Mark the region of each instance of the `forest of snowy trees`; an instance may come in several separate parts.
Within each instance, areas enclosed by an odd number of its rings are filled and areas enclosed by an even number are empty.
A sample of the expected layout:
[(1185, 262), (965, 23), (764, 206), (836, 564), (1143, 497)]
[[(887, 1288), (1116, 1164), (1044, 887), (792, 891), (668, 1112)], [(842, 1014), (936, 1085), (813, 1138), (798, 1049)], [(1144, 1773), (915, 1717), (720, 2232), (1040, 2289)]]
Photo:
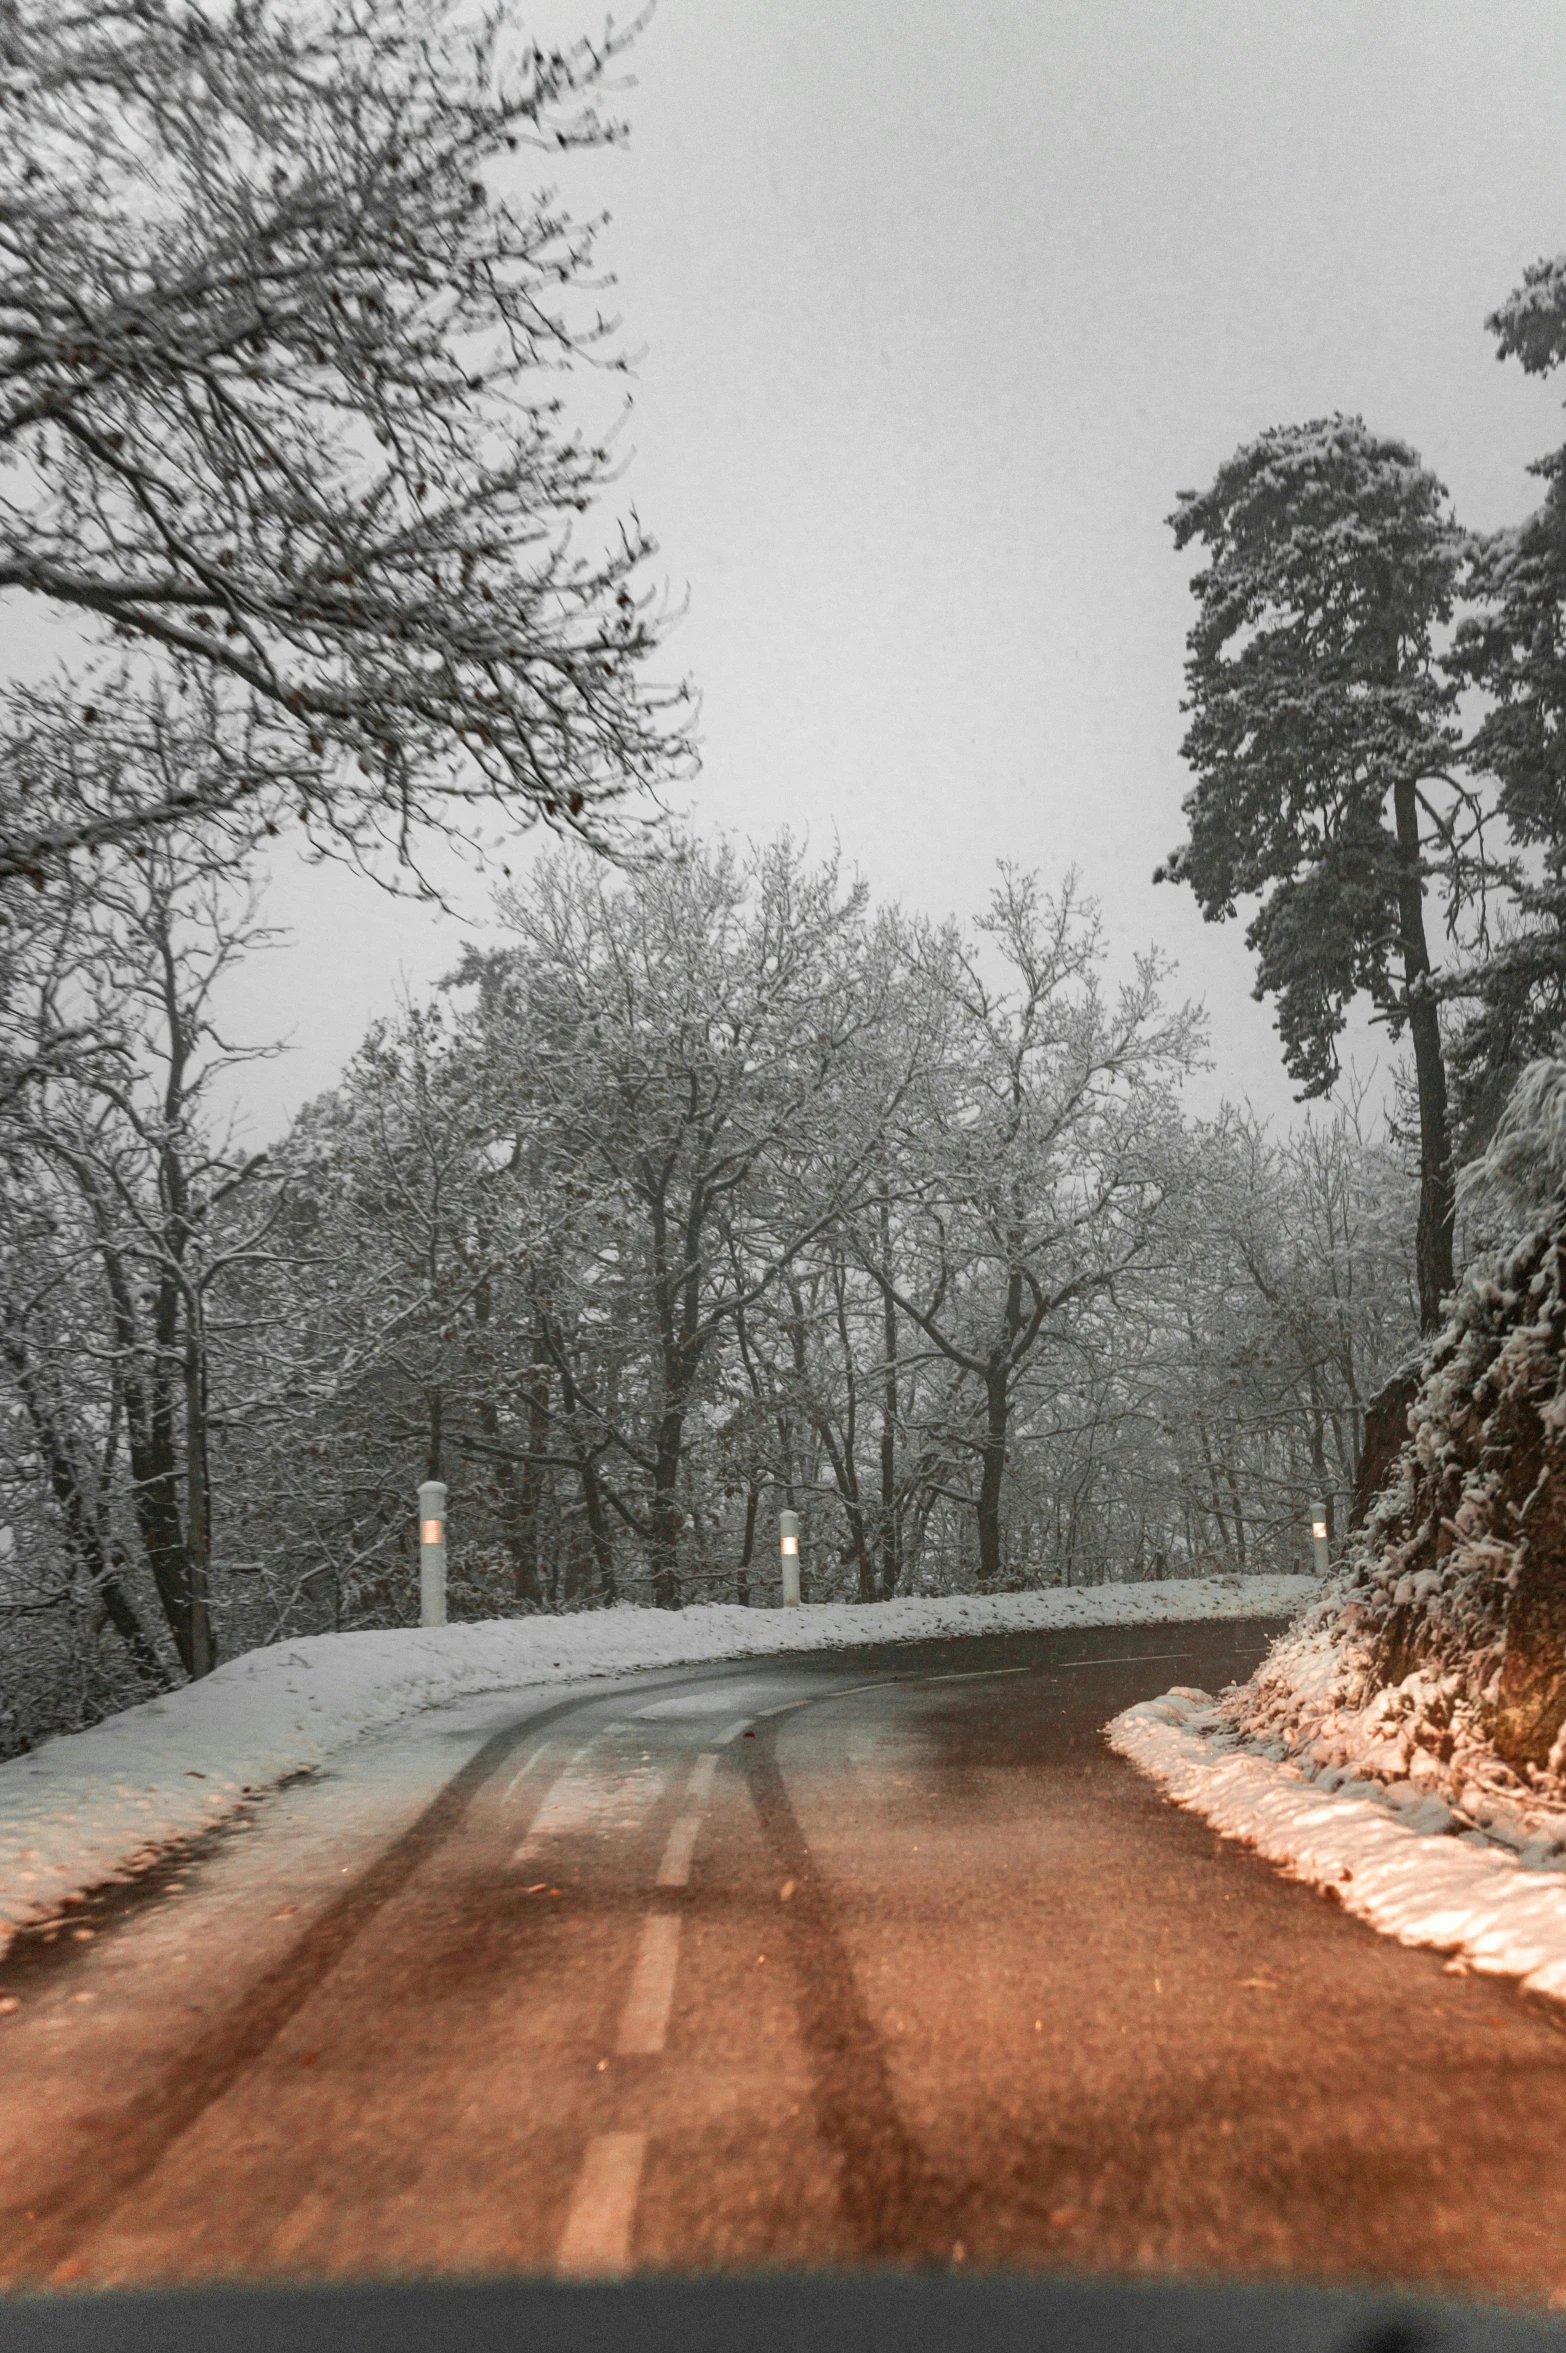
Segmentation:
[(1366, 1399), (1412, 1340), (1411, 1180), (1399, 1152), (1342, 1108), (1278, 1139), (1241, 1111), (1193, 1122), (1181, 1098), (1202, 1034), (1152, 964), (1110, 986), (1091, 902), (1009, 872), (970, 926), (907, 918), (780, 839), (749, 853), (702, 845), (629, 874), (561, 850), (500, 899), (501, 943), (377, 1025), (341, 1079), (263, 1156), (231, 1149), (210, 1100), (225, 1063), (213, 995), (256, 929), (241, 892), (173, 844), (78, 893), (43, 893), (12, 973), (17, 1013), (93, 1041), (12, 1099), (3, 1208), (6, 1578), (18, 1670), (6, 1679), (11, 1743), (283, 1634), (417, 1622), (416, 1484), (434, 1474), (449, 1483), (453, 1615), (705, 1600), (776, 1601), (776, 1510), (801, 1512), (806, 1598), (855, 1598), (1301, 1565), (1309, 1500), (1350, 1485)]
[[(416, 1485), (449, 1484), (453, 1615), (775, 1598), (775, 1513), (799, 1512), (807, 1599), (1303, 1567), (1310, 1502), (1342, 1510), (1377, 1387), (1438, 1324), (1456, 1263), (1454, 1170), (1566, 1009), (1561, 618), (1566, 609), (1566, 470), (1519, 531), (1473, 536), (1414, 451), (1341, 416), (1263, 434), (1175, 510), (1176, 542), (1203, 550), (1187, 672), (1188, 835), (1164, 868), (1218, 921), (1242, 907), (1290, 1072), (1316, 1104), (1290, 1129), (1190, 1109), (1203, 1026), (1157, 957), (1112, 972), (1088, 888), (1010, 843), (988, 907), (911, 915), (789, 841), (680, 840), (661, 812), (694, 759), (685, 686), (658, 676), (667, 625), (641, 527), (604, 518), (612, 450), (567, 421), (561, 383), (586, 354), (600, 388), (620, 364), (587, 226), (517, 176), (619, 136), (603, 96), (622, 38), (553, 52), (445, 0), (9, 1), (0, 11), (0, 594), (61, 624), (61, 666), (0, 695), (0, 1752), (92, 1718), (256, 1643), (417, 1617)], [(339, 1080), (265, 1153), (244, 1149), (221, 1112), (244, 1091), (221, 1017), (228, 974), (264, 942), (266, 863), (280, 837), (418, 892), (426, 847), (454, 836), (501, 881), (495, 937), (425, 999), (388, 1008)], [(1503, 353), (1542, 373), (1566, 356), (1566, 263), (1538, 264), (1492, 323)], [(1337, 1045), (1355, 997), (1413, 1054), (1393, 1115), (1343, 1082)]]

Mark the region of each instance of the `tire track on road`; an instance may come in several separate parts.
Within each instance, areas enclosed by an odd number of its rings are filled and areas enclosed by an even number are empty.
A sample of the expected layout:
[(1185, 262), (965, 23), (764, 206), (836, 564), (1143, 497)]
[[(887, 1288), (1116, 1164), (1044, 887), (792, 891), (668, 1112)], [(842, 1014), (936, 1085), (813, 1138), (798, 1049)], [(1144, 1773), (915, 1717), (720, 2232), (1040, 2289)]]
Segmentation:
[(404, 1832), (346, 1889), (334, 1898), (294, 1945), (246, 1991), (242, 2003), (200, 2034), (190, 2051), (132, 2104), (102, 2112), (96, 2122), (96, 2156), (91, 2179), (70, 2179), (34, 2197), (31, 2224), (25, 2224), (5, 2252), (5, 2277), (11, 2286), (72, 2277), (71, 2255), (148, 2178), (172, 2147), (263, 2055), (382, 1908), (402, 1890), (422, 1864), (458, 1829), (483, 1785), (529, 1737), (583, 1704), (581, 1694), (493, 1734), (437, 1793)]
[(757, 1722), (755, 1745), (742, 1752), (754, 1802), (781, 1884), (793, 1883), (792, 1894), (780, 1907), (780, 1924), (798, 1986), (799, 2025), (812, 2073), (817, 2134), (839, 2160), (839, 2203), (859, 2259), (947, 2264), (968, 2193), (941, 2177), (908, 2130), (898, 2107), (881, 2041), (867, 2012), (823, 1882), (791, 1803), (776, 1755), (777, 1724)]

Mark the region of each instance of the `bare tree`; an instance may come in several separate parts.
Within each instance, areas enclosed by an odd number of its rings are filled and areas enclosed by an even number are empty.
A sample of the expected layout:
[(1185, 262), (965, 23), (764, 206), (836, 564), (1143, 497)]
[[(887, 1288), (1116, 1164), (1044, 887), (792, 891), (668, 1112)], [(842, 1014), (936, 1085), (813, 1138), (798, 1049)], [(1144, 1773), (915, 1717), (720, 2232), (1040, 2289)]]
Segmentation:
[[(978, 1430), (960, 1441), (977, 1459), (976, 1515), (980, 1590), (995, 1590), (1003, 1575), (1002, 1494), (1012, 1413), (1026, 1365), (1043, 1337), (1079, 1303), (1105, 1293), (1148, 1253), (1159, 1232), (1166, 1194), (1180, 1174), (1180, 1124), (1171, 1089), (1198, 1053), (1201, 1030), (1190, 1008), (1166, 1014), (1159, 1003), (1159, 966), (1149, 958), (1115, 1002), (1105, 1003), (1095, 974), (1101, 951), (1097, 915), (1069, 879), (1058, 900), (1044, 899), (1033, 880), (1005, 870), (988, 914), (966, 942), (953, 928), (922, 934), (916, 953), (925, 981), (946, 1015), (945, 1052), (926, 1085), (910, 1095), (898, 1145), (906, 1224), (919, 1232), (926, 1271), (917, 1289), (883, 1259), (880, 1214), (860, 1216), (860, 1254), (885, 1294), (983, 1398)], [(1006, 980), (998, 987), (986, 969), (986, 946), (999, 958)]]
[(645, 680), (662, 624), (639, 580), (650, 543), (635, 525), (592, 546), (578, 532), (611, 478), (608, 448), (565, 427), (557, 385), (575, 356), (617, 365), (592, 270), (593, 234), (546, 195), (519, 198), (514, 153), (561, 155), (620, 135), (596, 101), (630, 34), (549, 52), (445, 0), (5, 0), (0, 29), (0, 587), (70, 613), (130, 661), (149, 704), (122, 697), (118, 721), (145, 742), (158, 728), (160, 680), (205, 677), (226, 752), (164, 783), (144, 760), (133, 792), (111, 758), (55, 766), (54, 752), (101, 698), (95, 689), (30, 702), (14, 733), (41, 737), (28, 796), (2, 797), (0, 877), (39, 872), (70, 845), (135, 840), (181, 817), (297, 813), (314, 841), (361, 858), (412, 859), (424, 828), (543, 821), (600, 843), (625, 830), (615, 811), (685, 755), (680, 695)]
[[(210, 1599), (213, 1511), (210, 1444), (212, 1317), (224, 1285), (263, 1236), (271, 1211), (263, 1197), (253, 1222), (231, 1216), (241, 1198), (267, 1193), (265, 1159), (236, 1150), (214, 1129), (207, 1106), (214, 1079), (237, 1058), (218, 1030), (213, 996), (233, 962), (260, 938), (253, 913), (206, 861), (168, 837), (145, 858), (59, 887), (49, 899), (58, 937), (25, 973), (37, 1031), (78, 1032), (94, 1042), (65, 1069), (39, 1073), (13, 1104), (3, 1135), (12, 1232), (21, 1234), (22, 1204), (31, 1204), (54, 1239), (56, 1278), (7, 1285), (7, 1367), (34, 1431), (71, 1548), (89, 1569), (133, 1652), (143, 1644), (104, 1579), (114, 1551), (104, 1529), (103, 1494), (122, 1453), (127, 1514), (184, 1670), (201, 1676), (217, 1662)], [(96, 1423), (98, 1463), (89, 1475), (78, 1436), (84, 1421)], [(75, 1330), (58, 1320), (69, 1305)]]
[(679, 1493), (687, 1427), (720, 1341), (836, 1212), (833, 1198), (786, 1180), (784, 1167), (819, 1151), (826, 1170), (848, 1125), (843, 1110), (883, 1011), (861, 959), (863, 889), (842, 890), (833, 865), (811, 870), (786, 840), (740, 863), (729, 848), (690, 853), (625, 885), (594, 868), (556, 861), (502, 903), (518, 946), (470, 963), (492, 1047), (517, 1072), (530, 1117), (549, 1131), (556, 1183), (580, 1183), (593, 1200), (616, 1205), (599, 1274), (614, 1284), (638, 1321), (645, 1387), (640, 1404), (603, 1422), (630, 1488), (616, 1487), (617, 1508), (648, 1550), (655, 1602), (678, 1606), (680, 1542), (688, 1513)]

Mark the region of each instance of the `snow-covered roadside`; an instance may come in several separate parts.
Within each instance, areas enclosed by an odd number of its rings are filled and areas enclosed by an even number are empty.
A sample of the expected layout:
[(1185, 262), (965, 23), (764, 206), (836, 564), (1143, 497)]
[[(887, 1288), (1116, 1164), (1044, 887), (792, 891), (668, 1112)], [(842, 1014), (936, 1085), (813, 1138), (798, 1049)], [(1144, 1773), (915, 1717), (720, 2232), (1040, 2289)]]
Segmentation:
[(318, 1765), (338, 1747), (415, 1711), (474, 1694), (725, 1659), (1009, 1631), (1180, 1622), (1293, 1612), (1317, 1590), (1309, 1579), (1217, 1577), (974, 1598), (906, 1599), (865, 1606), (820, 1605), (796, 1613), (716, 1604), (673, 1613), (633, 1608), (415, 1630), (310, 1637), (247, 1653), (204, 1679), (0, 1766), (0, 1952), (18, 1929), (56, 1914), (64, 1899), (126, 1873), (149, 1854), (207, 1831), (255, 1791)]
[(1162, 1785), (1171, 1798), (1304, 1881), (1334, 1888), (1347, 1909), (1399, 1941), (1450, 1950), (1472, 1969), (1518, 1977), (1526, 1989), (1566, 2000), (1566, 1813), (1535, 1825), (1522, 1844), (1492, 1820), (1489, 1835), (1410, 1782), (1344, 1781), (1341, 1771), (1325, 1771), (1326, 1787), (1312, 1778), (1309, 1762), (1266, 1753), (1243, 1742), (1206, 1694), (1179, 1688), (1117, 1716), (1106, 1732), (1110, 1745)]

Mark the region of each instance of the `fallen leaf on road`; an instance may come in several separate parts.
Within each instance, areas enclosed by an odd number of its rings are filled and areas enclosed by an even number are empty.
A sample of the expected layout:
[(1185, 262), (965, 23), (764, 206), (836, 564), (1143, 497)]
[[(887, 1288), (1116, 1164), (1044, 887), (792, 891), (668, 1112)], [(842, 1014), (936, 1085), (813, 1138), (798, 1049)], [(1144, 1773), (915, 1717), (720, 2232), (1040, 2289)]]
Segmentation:
[(1272, 1979), (1260, 1976), (1254, 1976), (1237, 1980), (1235, 1984), (1244, 1989), (1261, 1990), (1271, 1992), (1280, 1990), (1278, 1983)]
[(280, 1919), (291, 1915), (296, 1912), (297, 1907), (291, 1903), (282, 1907), (272, 1917)]
[(1049, 2218), (1051, 2226), (1057, 2228), (1068, 2228), (1082, 2219), (1082, 2208), (1073, 2206), (1066, 2206), (1051, 2211)]
[(6, 2014), (16, 2011), (20, 2006), (20, 1997), (7, 1996), (0, 1999), (0, 2014)]
[(788, 1901), (796, 1891), (796, 1882), (792, 1879), (787, 1879), (781, 1886), (779, 1890), (780, 1900)]
[(529, 1886), (523, 1890), (524, 1893), (531, 1894), (547, 1891), (548, 1883), (540, 1882)]

